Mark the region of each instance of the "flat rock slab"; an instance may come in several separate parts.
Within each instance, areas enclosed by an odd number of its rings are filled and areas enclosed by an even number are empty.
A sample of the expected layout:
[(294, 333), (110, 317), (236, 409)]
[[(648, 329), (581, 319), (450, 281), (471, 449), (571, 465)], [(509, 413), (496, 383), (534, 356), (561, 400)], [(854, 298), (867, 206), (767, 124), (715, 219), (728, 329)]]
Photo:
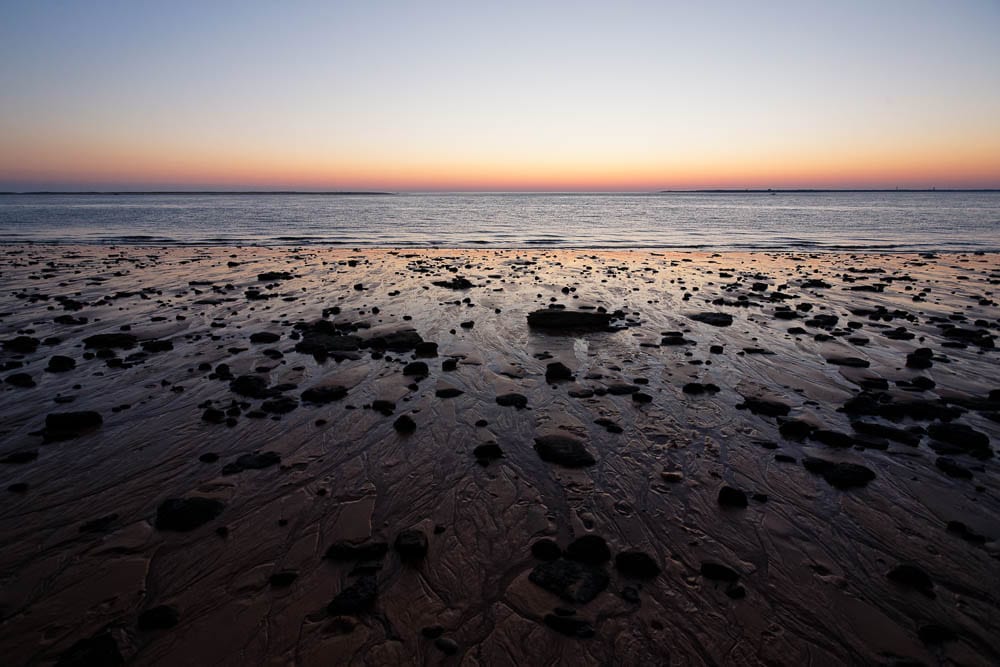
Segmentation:
[(690, 319), (717, 327), (724, 327), (732, 325), (733, 321), (733, 317), (727, 313), (717, 312), (702, 312), (689, 315)]
[(847, 489), (865, 486), (876, 477), (874, 472), (868, 468), (859, 464), (844, 462), (836, 462), (816, 457), (806, 457), (803, 461), (804, 467), (810, 472), (821, 475), (831, 485), (840, 489)]
[(543, 461), (557, 464), (569, 468), (577, 468), (590, 466), (595, 464), (596, 460), (581, 441), (569, 436), (555, 434), (553, 435), (546, 435), (535, 438), (535, 450)]

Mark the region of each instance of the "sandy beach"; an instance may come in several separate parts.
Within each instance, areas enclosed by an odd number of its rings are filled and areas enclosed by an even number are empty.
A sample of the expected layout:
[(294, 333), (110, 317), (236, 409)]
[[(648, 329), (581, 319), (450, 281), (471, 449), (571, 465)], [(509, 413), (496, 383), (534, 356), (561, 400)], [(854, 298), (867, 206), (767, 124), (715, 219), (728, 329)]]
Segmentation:
[(1000, 662), (1000, 481), (994, 451), (1000, 437), (1000, 256), (993, 254), (676, 253), (527, 250), (399, 250), (8, 245), (0, 247), (0, 484), (0, 664), (230, 665), (993, 664)]

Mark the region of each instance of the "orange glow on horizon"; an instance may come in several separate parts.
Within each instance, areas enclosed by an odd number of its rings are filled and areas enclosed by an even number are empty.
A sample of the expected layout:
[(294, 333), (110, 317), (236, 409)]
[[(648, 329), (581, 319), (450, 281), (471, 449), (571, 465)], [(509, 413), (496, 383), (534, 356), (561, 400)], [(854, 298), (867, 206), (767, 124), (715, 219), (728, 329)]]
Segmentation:
[[(643, 191), (708, 188), (758, 188), (919, 187), (1000, 188), (1000, 146), (960, 151), (915, 150), (905, 153), (774, 155), (766, 159), (747, 155), (707, 156), (699, 160), (633, 160), (592, 155), (589, 160), (564, 161), (549, 157), (530, 160), (422, 160), (413, 156), (398, 161), (330, 158), (302, 155), (266, 155), (259, 153), (146, 153), (104, 149), (67, 151), (58, 157), (42, 151), (20, 157), (16, 168), (0, 163), (0, 179), (15, 183), (80, 183), (82, 189), (238, 189), (442, 191)], [(122, 184), (120, 188), (100, 187), (107, 183)]]

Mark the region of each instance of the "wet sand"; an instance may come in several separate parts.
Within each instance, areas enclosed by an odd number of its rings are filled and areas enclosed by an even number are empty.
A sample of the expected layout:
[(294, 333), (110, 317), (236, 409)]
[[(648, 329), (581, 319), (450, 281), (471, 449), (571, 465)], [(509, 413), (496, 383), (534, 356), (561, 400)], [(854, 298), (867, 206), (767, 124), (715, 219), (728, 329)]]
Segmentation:
[(889, 255), (528, 251), (2, 246), (0, 250), (0, 424), (0, 653), (3, 664), (267, 665), (394, 664), (987, 664), (1000, 662), (1000, 480), (993, 452), (1000, 436), (999, 257), (993, 254)]

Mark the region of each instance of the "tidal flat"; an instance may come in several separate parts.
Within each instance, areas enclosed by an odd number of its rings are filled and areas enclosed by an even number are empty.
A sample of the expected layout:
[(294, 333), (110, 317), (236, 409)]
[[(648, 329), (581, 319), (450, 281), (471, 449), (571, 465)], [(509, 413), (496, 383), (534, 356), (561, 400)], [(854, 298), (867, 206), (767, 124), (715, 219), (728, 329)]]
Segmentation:
[(0, 654), (9, 665), (654, 664), (987, 664), (1000, 662), (1000, 481), (994, 452), (1000, 433), (1000, 255), (989, 253), (782, 253), (547, 250), (407, 250), (310, 247), (162, 247), (0, 245)]

